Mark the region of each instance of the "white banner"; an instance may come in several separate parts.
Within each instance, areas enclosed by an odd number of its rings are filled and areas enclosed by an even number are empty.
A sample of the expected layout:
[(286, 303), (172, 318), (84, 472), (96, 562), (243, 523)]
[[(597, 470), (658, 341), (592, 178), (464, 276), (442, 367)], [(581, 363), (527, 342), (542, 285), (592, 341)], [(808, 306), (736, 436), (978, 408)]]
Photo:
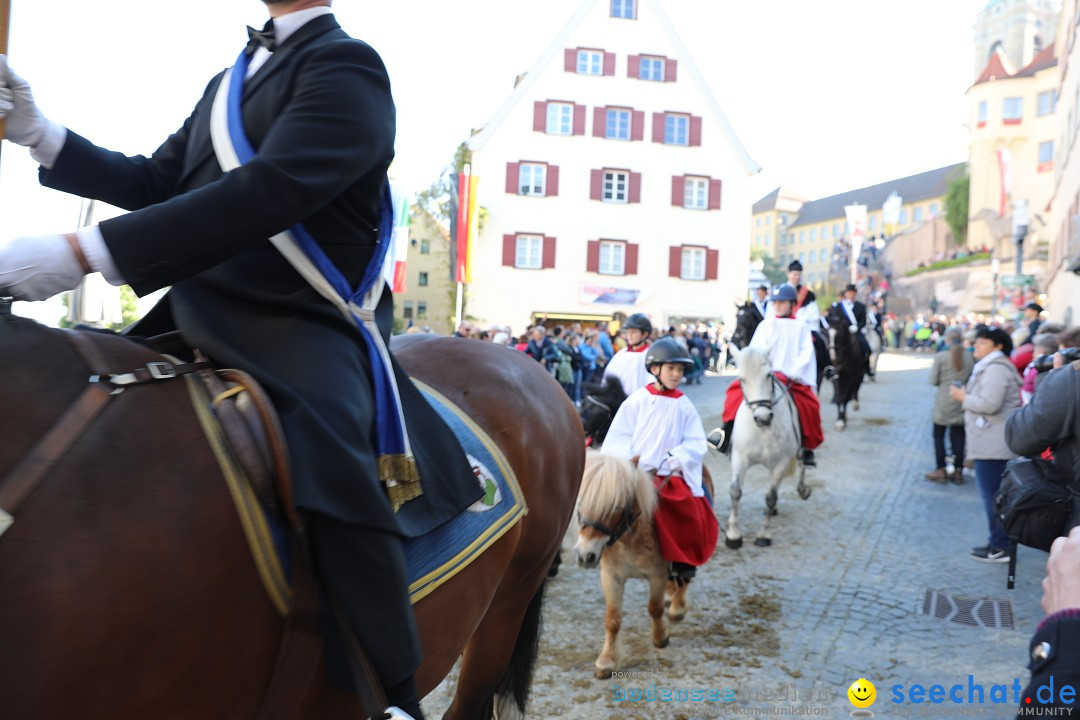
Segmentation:
[(885, 227), (898, 225), (902, 203), (902, 199), (894, 190), (883, 204), (882, 209), (883, 224)]
[(845, 207), (845, 213), (847, 218), (848, 232), (851, 248), (850, 258), (851, 274), (851, 283), (855, 282), (857, 278), (857, 262), (866, 237), (868, 221), (867, 216), (867, 205), (851, 205)]

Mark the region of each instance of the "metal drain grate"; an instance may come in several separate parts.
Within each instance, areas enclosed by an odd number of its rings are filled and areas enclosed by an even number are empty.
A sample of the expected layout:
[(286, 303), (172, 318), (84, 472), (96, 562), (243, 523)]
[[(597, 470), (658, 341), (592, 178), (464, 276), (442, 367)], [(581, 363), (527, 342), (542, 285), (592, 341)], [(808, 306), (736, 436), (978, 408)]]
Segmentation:
[(1014, 629), (1014, 620), (1011, 601), (988, 598), (972, 598), (954, 595), (942, 591), (926, 590), (921, 606), (921, 613), (947, 622), (989, 629)]

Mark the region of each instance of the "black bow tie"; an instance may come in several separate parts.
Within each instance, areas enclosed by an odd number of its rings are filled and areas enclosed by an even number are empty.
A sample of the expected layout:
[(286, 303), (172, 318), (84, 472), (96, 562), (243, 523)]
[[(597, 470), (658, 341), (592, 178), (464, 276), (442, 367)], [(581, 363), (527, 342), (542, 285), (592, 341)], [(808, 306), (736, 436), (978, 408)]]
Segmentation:
[(258, 31), (248, 25), (247, 29), (249, 40), (247, 48), (247, 53), (252, 54), (261, 46), (272, 52), (276, 49), (276, 40), (275, 31), (272, 19), (267, 22), (262, 31)]

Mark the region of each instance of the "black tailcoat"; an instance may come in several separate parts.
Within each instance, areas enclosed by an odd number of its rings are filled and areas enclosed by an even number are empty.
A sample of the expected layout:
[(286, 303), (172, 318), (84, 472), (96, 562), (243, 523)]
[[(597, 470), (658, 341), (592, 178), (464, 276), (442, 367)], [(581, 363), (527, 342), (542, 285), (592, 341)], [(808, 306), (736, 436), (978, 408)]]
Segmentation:
[[(448, 430), (398, 368), (398, 383), (410, 426), (441, 437), (415, 447), (424, 493), (395, 516), (377, 479), (374, 442), (374, 405), (367, 354), (358, 332), (292, 268), (267, 239), (301, 221), (355, 288), (372, 256), (378, 233), (380, 193), (394, 152), (395, 114), (388, 77), (379, 55), (365, 43), (348, 37), (331, 15), (316, 17), (292, 34), (244, 84), (243, 123), (258, 156), (235, 171), (222, 174), (210, 140), (210, 111), (222, 74), (212, 79), (189, 119), (150, 157), (129, 157), (102, 149), (71, 132), (53, 169), (41, 169), (41, 182), (49, 187), (100, 200), (133, 211), (99, 225), (120, 274), (141, 295), (171, 284), (167, 306), (155, 308), (158, 324), (169, 311), (186, 341), (222, 365), (245, 369), (264, 384), (276, 404), (289, 443), (296, 505), (346, 522), (413, 536), (446, 520), (480, 497), (480, 489)], [(387, 336), (392, 314), (388, 296), (379, 308), (380, 327)]]

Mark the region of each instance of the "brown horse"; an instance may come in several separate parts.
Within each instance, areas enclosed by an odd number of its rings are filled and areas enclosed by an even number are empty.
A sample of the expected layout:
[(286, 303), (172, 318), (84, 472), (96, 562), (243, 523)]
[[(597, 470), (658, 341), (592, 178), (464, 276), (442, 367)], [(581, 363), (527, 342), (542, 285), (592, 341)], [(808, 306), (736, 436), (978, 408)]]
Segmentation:
[[(231, 498), (195, 415), (182, 379), (130, 387), (111, 401), (15, 512), (15, 522), (0, 538), (0, 701), (4, 718), (256, 718), (267, 689), (282, 632), (282, 619), (261, 586)], [(503, 716), (522, 713), (537, 644), (544, 578), (569, 523), (584, 462), (582, 429), (564, 391), (526, 356), (479, 342), (412, 336), (394, 350), (403, 367), (457, 404), (491, 435), (510, 462), (528, 503), (529, 514), (465, 569), (414, 606), (425, 659), (416, 679), (422, 696), (440, 682), (463, 653), (458, 687), (445, 718), (488, 718), (497, 703)], [(87, 387), (88, 368), (61, 332), (0, 312), (0, 481)], [(355, 698), (329, 688), (320, 669), (295, 718), (359, 718)], [(142, 367), (161, 356), (120, 336), (93, 336), (116, 373)]]

